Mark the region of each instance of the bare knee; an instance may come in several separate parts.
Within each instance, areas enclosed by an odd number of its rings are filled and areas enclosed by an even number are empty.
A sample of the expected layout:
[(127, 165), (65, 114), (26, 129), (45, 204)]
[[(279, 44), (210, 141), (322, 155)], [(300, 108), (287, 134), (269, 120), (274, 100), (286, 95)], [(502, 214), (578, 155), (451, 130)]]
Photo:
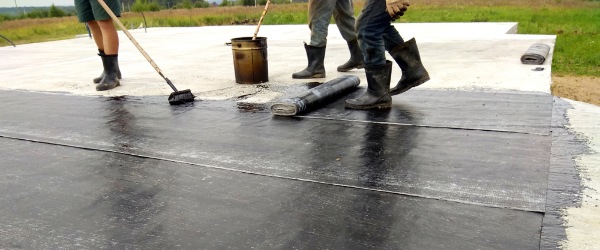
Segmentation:
[(111, 19), (107, 19), (109, 20), (104, 20), (96, 21), (96, 22), (100, 29), (105, 30), (116, 29)]

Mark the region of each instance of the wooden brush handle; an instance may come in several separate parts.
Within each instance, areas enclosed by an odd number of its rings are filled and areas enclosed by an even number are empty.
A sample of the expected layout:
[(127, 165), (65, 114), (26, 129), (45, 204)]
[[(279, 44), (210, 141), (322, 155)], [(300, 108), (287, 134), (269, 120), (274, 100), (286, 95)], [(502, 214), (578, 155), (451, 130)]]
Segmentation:
[(260, 18), (257, 26), (253, 36), (252, 40), (255, 40), (256, 38), (260, 27), (265, 15), (266, 15), (268, 9), (270, 4), (270, 0), (268, 0), (266, 4), (262, 14)]
[[(98, 0), (99, 3), (109, 15), (112, 19), (120, 28), (132, 42), (134, 45), (161, 76), (162, 78), (166, 80), (166, 78), (162, 73), (160, 69), (157, 64), (156, 64), (139, 44), (133, 37), (120, 21), (116, 15), (114, 13), (106, 4), (103, 0)], [(171, 88), (175, 89), (172, 85)]]

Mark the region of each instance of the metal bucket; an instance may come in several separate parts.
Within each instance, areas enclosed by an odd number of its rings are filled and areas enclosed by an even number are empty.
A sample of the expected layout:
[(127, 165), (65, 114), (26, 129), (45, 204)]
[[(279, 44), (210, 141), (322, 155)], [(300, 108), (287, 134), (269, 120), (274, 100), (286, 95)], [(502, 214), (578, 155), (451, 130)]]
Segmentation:
[(240, 37), (231, 39), (232, 52), (233, 52), (234, 67), (236, 83), (245, 84), (254, 84), (268, 82), (268, 71), (267, 48), (267, 44), (266, 37), (258, 37), (254, 40), (250, 37)]

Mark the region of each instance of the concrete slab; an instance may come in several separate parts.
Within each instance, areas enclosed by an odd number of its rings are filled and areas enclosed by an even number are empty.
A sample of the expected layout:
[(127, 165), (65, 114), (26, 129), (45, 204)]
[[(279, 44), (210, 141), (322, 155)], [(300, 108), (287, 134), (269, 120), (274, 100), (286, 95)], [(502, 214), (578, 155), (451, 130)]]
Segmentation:
[[(527, 249), (592, 249), (600, 243), (595, 233), (599, 231), (598, 156), (599, 107), (550, 96), (552, 52), (542, 66), (522, 65), (519, 59), (531, 44), (541, 42), (554, 47), (555, 35), (516, 35), (517, 23), (460, 23), (452, 24), (395, 24), (405, 39), (415, 37), (432, 80), (394, 99), (393, 117), (365, 112), (346, 112), (336, 102), (322, 110), (289, 119), (270, 118), (265, 110), (240, 110), (240, 104), (266, 105), (275, 98), (306, 87), (306, 81), (291, 79), (291, 74), (307, 64), (301, 41), (309, 39), (306, 25), (262, 26), (259, 35), (268, 38), (269, 82), (260, 86), (235, 84), (231, 48), (225, 44), (233, 38), (253, 35), (255, 26), (229, 26), (132, 30), (133, 35), (179, 89), (191, 89), (199, 101), (190, 106), (169, 108), (166, 98), (172, 91), (122, 33), (120, 59), (124, 77), (121, 87), (105, 92), (96, 92), (91, 81), (101, 70), (91, 39), (83, 37), (61, 41), (0, 48), (0, 92), (3, 98), (0, 127), (3, 204), (12, 204), (0, 214), (3, 225), (0, 242), (1, 248), (108, 247), (145, 247), (144, 242), (160, 243), (164, 247), (188, 246), (306, 246), (308, 233), (319, 246), (340, 246), (437, 248), (486, 249), (498, 248)], [(272, 140), (285, 143), (286, 139), (305, 140), (304, 135), (313, 138), (304, 145), (286, 144), (290, 150), (304, 147), (322, 150), (357, 144), (347, 152), (366, 150), (362, 158), (342, 157), (326, 158), (331, 169), (314, 169), (323, 162), (281, 158), (281, 154), (265, 151), (270, 157), (252, 159), (255, 144), (265, 146)], [(359, 76), (366, 87), (362, 69), (340, 74), (334, 69), (348, 58), (346, 44), (332, 24), (326, 57), (327, 80), (346, 74)], [(483, 171), (474, 165), (491, 166), (490, 179), (480, 190), (477, 185), (460, 186), (459, 169)], [(413, 165), (412, 171), (379, 173), (370, 168), (340, 171), (342, 162), (358, 166), (386, 166), (385, 157)], [(164, 136), (208, 129), (210, 137), (221, 145), (217, 151), (203, 139)], [(347, 135), (364, 136), (361, 142), (329, 143), (339, 130), (355, 131)], [(298, 176), (279, 171), (291, 166), (313, 169)], [(450, 170), (420, 172), (437, 164), (456, 162)], [(418, 144), (390, 146), (416, 134), (421, 136)], [(184, 223), (182, 218), (213, 218), (204, 224)], [(274, 162), (287, 163), (285, 168), (255, 170)], [(480, 140), (503, 153), (495, 154), (477, 146)], [(226, 152), (243, 141), (252, 142), (231, 154)], [(435, 152), (436, 159), (418, 158), (422, 152)], [(306, 132), (301, 134), (280, 133), (287, 127)], [(472, 143), (442, 146), (439, 141), (456, 141)], [(378, 141), (382, 134), (364, 132), (385, 130), (389, 139)], [(354, 172), (377, 181), (349, 178)], [(366, 207), (367, 214), (344, 204)], [(198, 213), (212, 209), (222, 211), (208, 215)], [(393, 78), (400, 78), (400, 71), (394, 67)], [(247, 211), (232, 203), (241, 200)], [(267, 199), (267, 206), (251, 203)], [(418, 122), (406, 118), (418, 113)], [(166, 201), (161, 194), (179, 198)], [(206, 121), (207, 112), (218, 118)], [(252, 128), (266, 133), (252, 135)], [(547, 181), (547, 193), (539, 185)], [(358, 230), (339, 231), (339, 226)], [(266, 186), (279, 186), (279, 193)], [(173, 177), (173, 171), (188, 172)], [(236, 121), (238, 114), (249, 118)], [(280, 226), (290, 222), (298, 227)], [(184, 149), (177, 140), (186, 140)], [(261, 224), (250, 229), (247, 223)], [(235, 128), (226, 132), (220, 126)], [(238, 164), (246, 159), (253, 164)], [(181, 183), (163, 185), (171, 180)]]
[[(514, 31), (516, 23), (477, 23), (473, 24), (460, 23), (456, 24), (395, 24), (406, 40), (415, 37), (419, 43), (422, 59), (433, 79), (421, 88), (522, 90), (549, 93), (551, 54), (544, 65), (545, 71), (532, 71), (534, 66), (520, 64), (520, 57), (533, 43), (542, 42), (554, 47), (555, 36), (506, 34)], [(167, 95), (172, 91), (125, 35), (121, 33), (120, 65), (124, 76), (121, 87), (105, 92), (96, 92), (90, 78), (96, 77), (97, 68), (101, 67), (100, 60), (95, 54), (93, 40), (85, 37), (53, 42), (0, 48), (0, 58), (11, 58), (0, 62), (0, 71), (3, 83), (1, 89), (24, 89), (42, 91), (54, 91), (82, 95)], [(210, 100), (221, 99), (254, 91), (252, 87), (236, 84), (234, 74), (232, 48), (226, 45), (232, 38), (252, 36), (255, 26), (208, 26), (184, 28), (149, 28), (146, 34), (143, 29), (130, 31), (134, 37), (164, 73), (179, 89), (189, 89), (201, 99)], [(269, 69), (269, 84), (280, 85), (298, 84), (305, 80), (291, 79), (291, 74), (304, 68), (307, 60), (302, 43), (310, 35), (306, 25), (262, 25), (258, 36), (267, 37)], [(364, 72), (360, 70), (340, 74), (334, 69), (349, 58), (347, 47), (334, 24), (330, 28), (325, 64), (328, 80), (346, 74), (352, 74), (361, 77), (364, 86)], [(267, 101), (280, 95), (280, 93), (262, 93)], [(399, 68), (394, 68), (393, 77), (398, 79), (401, 74)], [(32, 72), (41, 72), (42, 77)]]

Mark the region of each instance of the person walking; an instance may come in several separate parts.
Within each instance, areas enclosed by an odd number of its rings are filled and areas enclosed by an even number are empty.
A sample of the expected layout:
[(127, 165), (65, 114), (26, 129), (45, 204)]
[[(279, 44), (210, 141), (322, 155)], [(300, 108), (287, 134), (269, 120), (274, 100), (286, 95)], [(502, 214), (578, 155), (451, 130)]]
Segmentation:
[[(81, 23), (86, 23), (90, 30), (93, 38), (98, 50), (98, 54), (102, 60), (103, 70), (100, 76), (93, 79), (93, 83), (97, 83), (96, 90), (99, 91), (110, 90), (120, 85), (121, 74), (118, 63), (119, 39), (117, 31), (111, 18), (98, 2), (98, 0), (75, 0), (75, 3), (78, 19)], [(116, 16), (120, 16), (120, 0), (106, 0), (105, 2)]]
[(308, 6), (308, 11), (309, 21), (308, 25), (311, 31), (311, 36), (309, 44), (304, 43), (308, 61), (307, 67), (301, 71), (292, 74), (292, 78), (298, 79), (321, 78), (325, 78), (326, 74), (324, 66), (324, 62), (328, 31), (331, 18), (333, 16), (336, 24), (343, 38), (347, 42), (350, 53), (350, 59), (345, 63), (341, 65), (336, 69), (340, 72), (345, 72), (354, 69), (359, 69), (364, 67), (363, 56), (359, 47), (355, 30), (354, 6), (352, 0), (309, 0)]
[[(415, 38), (405, 42), (391, 22), (402, 16), (409, 6), (408, 0), (367, 0), (357, 20), (357, 29), (359, 44), (364, 57), (367, 89), (363, 94), (356, 98), (346, 100), (346, 108), (355, 109), (391, 108), (392, 95), (397, 95), (422, 84), (430, 79), (428, 72), (423, 66)], [(385, 54), (386, 50), (401, 68), (402, 76), (396, 86), (390, 89), (392, 62), (386, 59)]]

